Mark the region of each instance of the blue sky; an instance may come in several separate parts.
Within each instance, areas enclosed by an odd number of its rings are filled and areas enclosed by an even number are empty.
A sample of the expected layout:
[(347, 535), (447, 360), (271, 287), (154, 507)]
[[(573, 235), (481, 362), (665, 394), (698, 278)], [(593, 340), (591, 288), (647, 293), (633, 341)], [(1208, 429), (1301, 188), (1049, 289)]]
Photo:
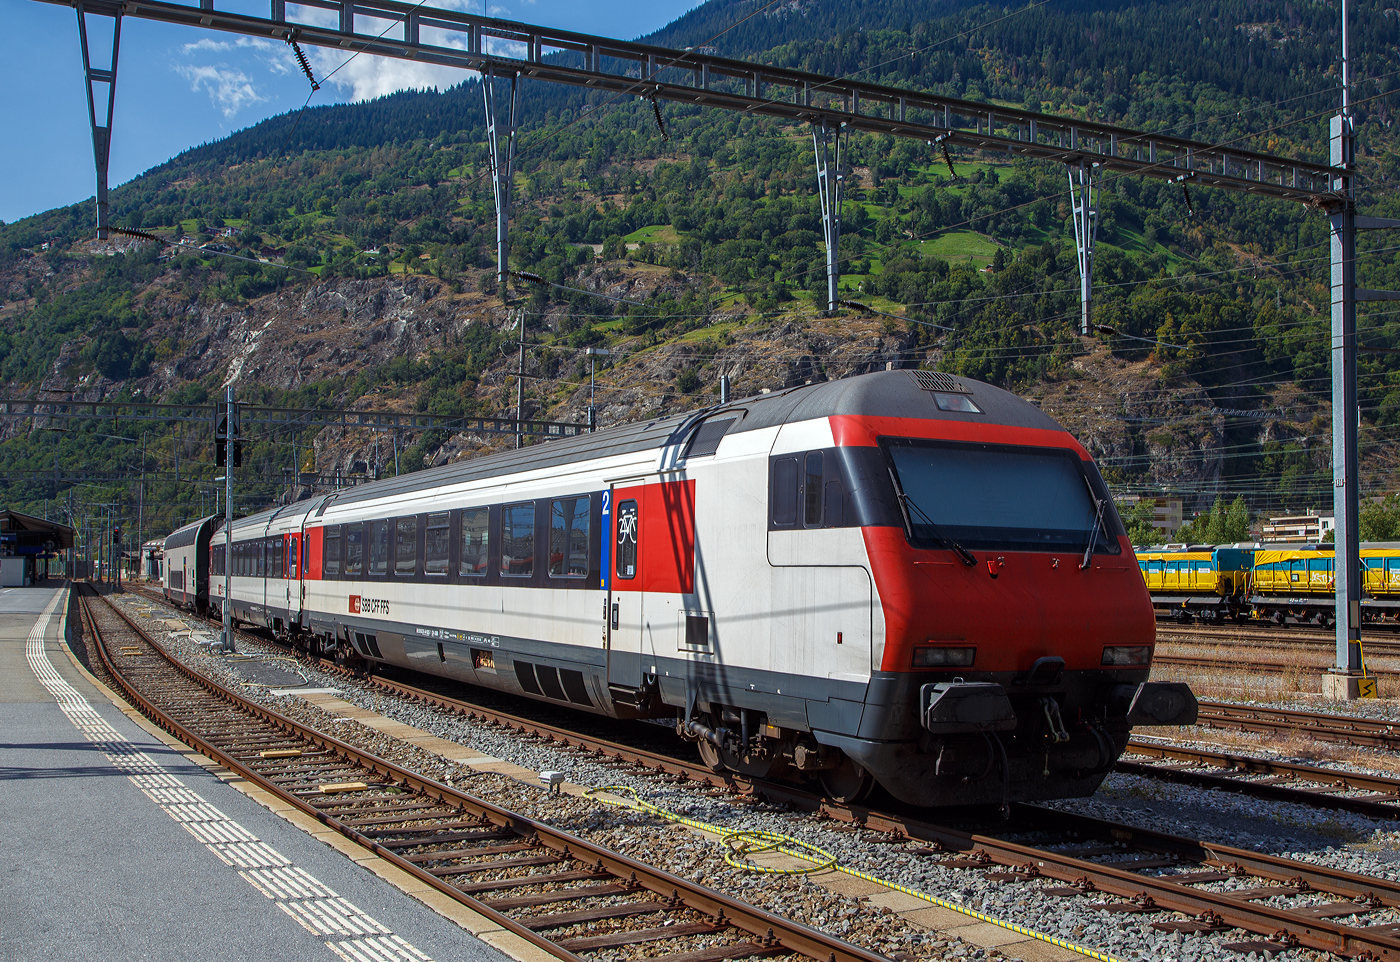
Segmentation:
[[(129, 18), (123, 20), (109, 182), (113, 188), (189, 147), (220, 138), (275, 114), (300, 107), (310, 90), (286, 44)], [(0, 220), (9, 221), (92, 197), (96, 184), (76, 19), (73, 8), (34, 0), (0, 0), (0, 90)], [(626, 39), (649, 33), (698, 5), (698, 0), (431, 0), (426, 4), (480, 12), (484, 1), (490, 15)], [(411, 87), (452, 86), (465, 76), (458, 71), (361, 56), (323, 85), (311, 103), (323, 104), (368, 98)], [(96, 63), (110, 47), (110, 18), (90, 17), (89, 37)], [(344, 61), (344, 52), (305, 48), (319, 79)], [(215, 0), (217, 8), (267, 14), (267, 0)]]

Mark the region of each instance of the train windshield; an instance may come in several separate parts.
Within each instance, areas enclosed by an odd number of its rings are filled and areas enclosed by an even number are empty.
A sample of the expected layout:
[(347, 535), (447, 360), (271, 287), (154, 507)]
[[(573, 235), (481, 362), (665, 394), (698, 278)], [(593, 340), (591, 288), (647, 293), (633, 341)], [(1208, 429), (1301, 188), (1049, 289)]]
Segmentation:
[(1092, 543), (1094, 552), (1119, 554), (1118, 534), (1121, 526), (1099, 476), (1074, 451), (1063, 449), (886, 438), (882, 444), (899, 488), (911, 539), (915, 546), (994, 550), (1056, 550), (1085, 552)]

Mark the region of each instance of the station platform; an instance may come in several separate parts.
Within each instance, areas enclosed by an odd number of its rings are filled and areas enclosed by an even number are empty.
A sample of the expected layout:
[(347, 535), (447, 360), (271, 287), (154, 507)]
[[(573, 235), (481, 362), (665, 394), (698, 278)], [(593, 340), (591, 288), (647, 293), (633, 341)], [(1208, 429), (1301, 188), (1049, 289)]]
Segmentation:
[(109, 695), (70, 656), (65, 640), (68, 587), (52, 582), (30, 587), (0, 589), (0, 799), (5, 815), (1, 841), (0, 960), (229, 960), (353, 960), (357, 962), (503, 962), (540, 953), (514, 951), (513, 941), (534, 948), (510, 933), (481, 932), (480, 917), (412, 879), (308, 818), (278, 813), (261, 791), (170, 740)]

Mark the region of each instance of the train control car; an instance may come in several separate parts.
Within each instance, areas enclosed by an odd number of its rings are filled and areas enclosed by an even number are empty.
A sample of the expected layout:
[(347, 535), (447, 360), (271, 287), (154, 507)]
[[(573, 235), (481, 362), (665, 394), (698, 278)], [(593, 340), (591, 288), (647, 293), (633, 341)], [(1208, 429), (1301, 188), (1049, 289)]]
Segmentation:
[(1152, 606), (1105, 485), (1086, 450), (1041, 410), (993, 386), (927, 371), (888, 371), (787, 390), (370, 483), (235, 522), (230, 557), (233, 613), (348, 661), (396, 665), (604, 715), (669, 719), (714, 767), (770, 777), (817, 780), (837, 799), (857, 801), (878, 785), (900, 800), (927, 807), (1090, 795), (1124, 749), (1132, 726), (1193, 723), (1196, 701), (1186, 686), (1147, 681), (1155, 636)]
[(216, 518), (211, 516), (197, 520), (178, 529), (167, 536), (163, 546), (164, 575), (162, 585), (163, 596), (169, 601), (202, 614), (208, 610), (209, 596), (210, 544)]
[(1139, 568), (1155, 608), (1160, 613), (1178, 620), (1224, 621), (1227, 617), (1239, 620), (1249, 615), (1249, 582), (1255, 554), (1255, 548), (1230, 545), (1185, 545), (1179, 547), (1147, 548), (1136, 553)]
[[(1330, 544), (1275, 547), (1257, 552), (1252, 576), (1252, 604), (1254, 616), (1280, 624), (1293, 622), (1329, 626), (1335, 624), (1335, 546)], [(1363, 542), (1360, 547), (1362, 600), (1362, 623), (1383, 624), (1400, 624), (1400, 542)]]

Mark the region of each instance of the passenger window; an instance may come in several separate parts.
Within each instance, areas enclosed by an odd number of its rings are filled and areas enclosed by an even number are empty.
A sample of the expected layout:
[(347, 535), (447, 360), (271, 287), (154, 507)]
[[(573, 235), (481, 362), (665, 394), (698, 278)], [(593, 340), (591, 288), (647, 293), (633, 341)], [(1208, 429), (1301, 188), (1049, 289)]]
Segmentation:
[(388, 521), (374, 521), (369, 523), (369, 538), (370, 562), (369, 575), (381, 576), (387, 573), (388, 565)]
[(364, 557), (364, 546), (363, 523), (355, 523), (344, 526), (344, 572), (348, 575), (361, 575)]
[(411, 577), (416, 573), (417, 539), (417, 521), (416, 517), (398, 518), (397, 525), (395, 556), (395, 573), (400, 576)]
[(803, 487), (804, 495), (804, 527), (819, 527), (822, 523), (823, 472), (823, 456), (819, 451), (805, 455), (805, 474)]
[(533, 575), (535, 540), (534, 534), (535, 506), (532, 502), (505, 506), (502, 511), (501, 575), (527, 577)]
[(840, 480), (826, 481), (825, 488), (825, 527), (840, 527), (844, 525), (844, 503), (843, 486)]
[(550, 554), (549, 574), (553, 577), (585, 577), (588, 573), (588, 554), (590, 511), (590, 497), (579, 497), (554, 500), (551, 505)]
[(773, 522), (778, 525), (791, 525), (796, 523), (797, 507), (798, 466), (796, 458), (785, 458), (774, 461), (772, 487), (772, 502)]
[(289, 539), (288, 546), (288, 578), (296, 578), (298, 569), (298, 551), (299, 539), (294, 536)]
[(277, 579), (282, 579), (286, 578), (285, 565), (285, 550), (283, 539), (279, 537), (269, 542), (268, 547), (271, 566), (270, 576)]
[(256, 541), (251, 543), (254, 553), (255, 564), (254, 577), (265, 578), (267, 573), (265, 542), (261, 541)]
[(461, 576), (470, 576), (483, 577), (487, 574), (488, 554), (489, 508), (466, 509), (461, 512), (461, 549), (459, 559), (459, 572)]
[(450, 516), (448, 512), (428, 514), (425, 536), (425, 573), (429, 576), (445, 576), (449, 566), (450, 536)]
[(616, 557), (616, 577), (623, 579), (632, 579), (636, 577), (638, 550), (638, 523), (639, 519), (637, 502), (632, 499), (619, 503), (617, 513), (615, 551)]
[(323, 577), (339, 576), (342, 558), (341, 549), (342, 542), (340, 528), (338, 525), (324, 529), (323, 560)]

